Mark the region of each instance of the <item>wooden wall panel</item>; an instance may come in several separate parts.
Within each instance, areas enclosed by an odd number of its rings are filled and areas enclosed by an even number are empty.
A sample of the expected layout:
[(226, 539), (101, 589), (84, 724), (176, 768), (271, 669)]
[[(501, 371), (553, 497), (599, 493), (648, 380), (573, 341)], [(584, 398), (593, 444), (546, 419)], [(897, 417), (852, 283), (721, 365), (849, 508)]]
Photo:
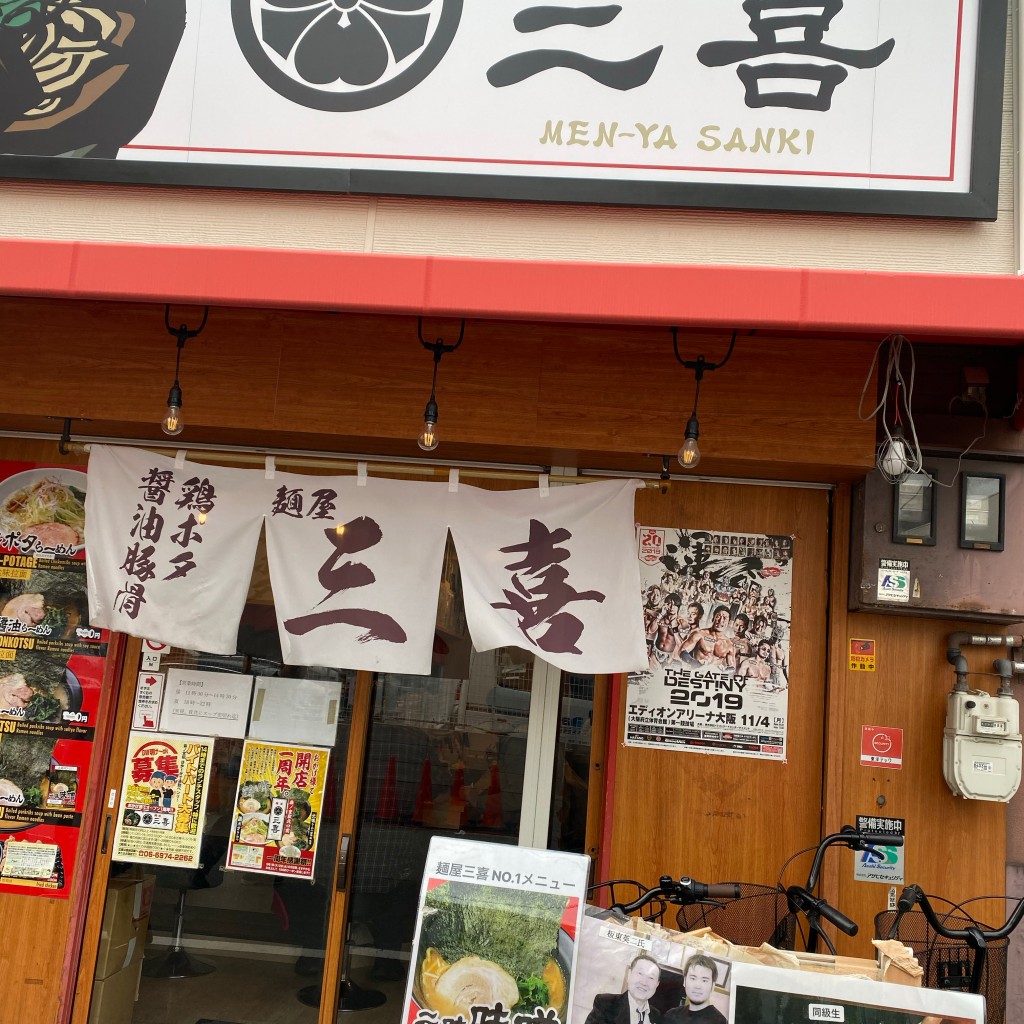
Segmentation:
[[(852, 637), (876, 640), (877, 672), (854, 672), (837, 660), (832, 667), (828, 715), (831, 769), (839, 775), (837, 803), (826, 810), (829, 830), (854, 821), (857, 814), (906, 818), (905, 881), (920, 884), (926, 891), (955, 901), (1005, 892), (1005, 804), (956, 798), (945, 784), (942, 772), (942, 744), (947, 695), (956, 677), (945, 657), (947, 635), (954, 631), (978, 629), (969, 623), (898, 615), (859, 612), (839, 616), (835, 632), (840, 643)], [(855, 854), (837, 850), (836, 889), (827, 896), (861, 925), (861, 935), (843, 940), (841, 950), (869, 956), (874, 914), (886, 908), (888, 885), (853, 880)], [(899, 770), (860, 766), (860, 737), (862, 725), (894, 726), (904, 729), (903, 765)], [(969, 677), (970, 686), (995, 692), (991, 661), (1006, 654), (1005, 649), (964, 647), (972, 671), (990, 674)], [(1002, 924), (1002, 908), (991, 908), (998, 920), (985, 921), (996, 926)]]
[[(694, 375), (675, 361), (668, 329), (473, 321), (467, 324), (463, 347), (442, 359), (437, 387), (442, 445), (438, 457), (658, 472), (663, 454), (675, 457), (693, 403)], [(420, 346), (414, 318), (216, 308), (203, 334), (185, 345), (181, 368), (185, 424), (182, 441), (420, 457), (415, 442), (430, 389), (432, 356)], [(701, 401), (702, 474), (823, 480), (857, 479), (872, 465), (873, 424), (860, 422), (856, 409), (874, 346), (866, 342), (761, 337), (747, 333), (740, 335), (732, 361), (704, 379)], [(36, 363), (0, 377), (0, 429), (55, 430), (54, 418), (75, 417), (75, 434), (156, 440), (173, 374), (175, 343), (164, 328), (164, 308), (150, 305), (0, 298), (0, 332), (43, 353)], [(680, 335), (684, 358), (722, 359), (728, 344), (727, 333)], [(427, 320), (426, 337), (457, 337), (458, 320)], [(172, 321), (197, 324), (202, 310), (174, 306)]]
[(738, 880), (774, 884), (785, 859), (798, 849), (817, 842), (821, 810), (822, 730), (825, 692), (828, 494), (822, 491), (729, 485), (695, 485), (642, 493), (637, 497), (637, 516), (642, 525), (791, 535), (795, 536), (793, 618), (788, 719), (788, 760), (783, 763), (748, 758), (621, 747), (621, 711), (615, 769), (608, 878), (625, 877), (654, 882), (661, 874), (690, 875), (702, 881)]

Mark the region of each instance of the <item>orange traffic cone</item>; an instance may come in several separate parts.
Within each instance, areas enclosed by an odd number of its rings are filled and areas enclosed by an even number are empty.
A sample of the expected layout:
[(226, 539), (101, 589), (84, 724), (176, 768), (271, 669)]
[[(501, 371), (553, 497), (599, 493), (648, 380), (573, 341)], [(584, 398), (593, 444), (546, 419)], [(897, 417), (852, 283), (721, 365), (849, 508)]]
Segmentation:
[(465, 822), (467, 802), (464, 773), (464, 767), (461, 761), (456, 764), (453, 775), (450, 794), (449, 817), (449, 827), (460, 828)]
[(390, 755), (384, 782), (379, 797), (376, 810), (376, 816), (378, 820), (393, 820), (397, 818), (397, 807), (396, 786), (397, 764), (395, 755)]
[(491, 767), (491, 776), (486, 803), (481, 822), (484, 827), (498, 829), (502, 829), (504, 824), (498, 763), (493, 763)]
[(432, 815), (433, 809), (433, 791), (430, 758), (425, 758), (413, 810), (412, 821), (419, 824), (427, 824)]

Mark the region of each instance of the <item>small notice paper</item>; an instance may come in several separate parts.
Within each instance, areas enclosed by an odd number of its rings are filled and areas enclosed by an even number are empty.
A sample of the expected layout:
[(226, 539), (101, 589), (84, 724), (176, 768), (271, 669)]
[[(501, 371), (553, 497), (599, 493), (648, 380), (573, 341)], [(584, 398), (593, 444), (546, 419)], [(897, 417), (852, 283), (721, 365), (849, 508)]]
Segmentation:
[(53, 873), (59, 848), (56, 844), (8, 841), (5, 845), (4, 855), (0, 877), (11, 879), (49, 879)]
[(160, 730), (166, 732), (240, 738), (245, 738), (253, 686), (253, 676), (247, 675), (174, 669), (167, 673), (166, 686), (160, 718)]
[(255, 687), (255, 694), (249, 738), (277, 743), (284, 742), (334, 747), (342, 698), (341, 683), (337, 681), (268, 677), (257, 677)]

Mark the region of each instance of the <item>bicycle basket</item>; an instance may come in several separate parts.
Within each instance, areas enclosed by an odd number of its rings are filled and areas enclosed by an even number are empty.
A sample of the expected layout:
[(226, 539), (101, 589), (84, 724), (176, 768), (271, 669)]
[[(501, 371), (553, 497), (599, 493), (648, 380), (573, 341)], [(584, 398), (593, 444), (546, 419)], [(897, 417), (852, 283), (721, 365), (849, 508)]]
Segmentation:
[(689, 931), (708, 926), (717, 934), (737, 945), (758, 946), (766, 942), (779, 949), (793, 949), (795, 945), (796, 919), (789, 909), (786, 894), (775, 887), (750, 883), (738, 883), (740, 896), (713, 906), (699, 904), (681, 907), (675, 917), (679, 931)]
[[(974, 951), (963, 941), (949, 939), (934, 932), (922, 911), (914, 909), (904, 914), (893, 937), (913, 950), (924, 971), (923, 984), (928, 988), (968, 991), (974, 960)], [(981, 994), (986, 997), (987, 1024), (1004, 1024), (1005, 1014), (1008, 938), (988, 942), (985, 965), (982, 975)], [(951, 929), (962, 929), (975, 925), (983, 930), (993, 930), (988, 926), (963, 915), (948, 913), (937, 915), (943, 925)], [(898, 915), (898, 911), (885, 911), (875, 916), (875, 938), (887, 938)]]

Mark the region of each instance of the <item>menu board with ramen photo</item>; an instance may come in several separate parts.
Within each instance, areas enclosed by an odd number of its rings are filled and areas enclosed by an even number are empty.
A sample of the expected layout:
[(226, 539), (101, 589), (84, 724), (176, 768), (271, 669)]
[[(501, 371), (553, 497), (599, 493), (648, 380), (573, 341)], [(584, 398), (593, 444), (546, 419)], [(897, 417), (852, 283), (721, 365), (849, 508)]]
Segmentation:
[(573, 997), (579, 935), (590, 859), (582, 855), (435, 836), (430, 841), (420, 896), (420, 904), (402, 1020), (411, 1024), (477, 1024), (482, 1021), (501, 1024), (529, 1021), (541, 1024), (559, 1024), (567, 1020)]
[(200, 866), (200, 853), (209, 781), (209, 771), (214, 739), (144, 732), (130, 734), (114, 843), (113, 860), (194, 868)]
[(70, 898), (93, 755), (93, 738), (100, 711), (106, 665), (107, 631), (90, 626), (85, 569), (85, 522), (86, 474), (80, 468), (0, 461), (0, 849), (0, 892), (56, 898)]
[(316, 747), (246, 741), (244, 746), (226, 867), (250, 872), (313, 879), (320, 821), (330, 750)]

